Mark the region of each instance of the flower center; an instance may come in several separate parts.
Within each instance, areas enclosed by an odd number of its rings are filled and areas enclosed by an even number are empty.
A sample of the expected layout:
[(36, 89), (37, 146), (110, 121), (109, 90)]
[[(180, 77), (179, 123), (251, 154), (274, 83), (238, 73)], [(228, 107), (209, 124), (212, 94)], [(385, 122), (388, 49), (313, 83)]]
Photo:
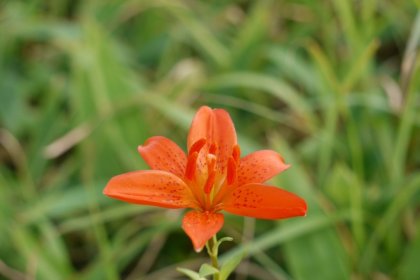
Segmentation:
[[(213, 143), (209, 144), (204, 138), (197, 141), (190, 147), (188, 155), (187, 164), (185, 172), (185, 177), (189, 182), (195, 197), (202, 210), (211, 210), (215, 207), (216, 209), (218, 205), (213, 205), (214, 199), (224, 188), (234, 185), (237, 180), (237, 169), (239, 164), (240, 154), (240, 150), (239, 145), (235, 145), (232, 149), (232, 153), (226, 160), (226, 168), (220, 169), (219, 163), (219, 159), (217, 154), (218, 148), (217, 144)], [(202, 149), (207, 145), (208, 148)]]

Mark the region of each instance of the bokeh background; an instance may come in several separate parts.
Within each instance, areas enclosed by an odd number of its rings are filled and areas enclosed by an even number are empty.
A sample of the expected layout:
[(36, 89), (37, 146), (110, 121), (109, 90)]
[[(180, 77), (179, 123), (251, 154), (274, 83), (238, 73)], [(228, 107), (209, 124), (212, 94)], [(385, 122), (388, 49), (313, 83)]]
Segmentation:
[(261, 221), (228, 215), (221, 236), (234, 236), (234, 242), (222, 245), (222, 261), (245, 253), (245, 259), (231, 279), (420, 279), (420, 60), (418, 55), (420, 38), (419, 1), (267, 0), (256, 1), (106, 0), (2, 0), (0, 8), (0, 279), (179, 279), (183, 277), (174, 269), (179, 266), (195, 269), (206, 260), (206, 253), (196, 254), (180, 226), (182, 212), (127, 204), (104, 197), (102, 191), (108, 179), (119, 173), (147, 168), (135, 148), (151, 135), (162, 135), (173, 139), (185, 148), (187, 131), (194, 112), (202, 104), (229, 110), (235, 123), (243, 153), (263, 148), (276, 149), (293, 167), (271, 181), (306, 198), (309, 205), (307, 217), (284, 221)]

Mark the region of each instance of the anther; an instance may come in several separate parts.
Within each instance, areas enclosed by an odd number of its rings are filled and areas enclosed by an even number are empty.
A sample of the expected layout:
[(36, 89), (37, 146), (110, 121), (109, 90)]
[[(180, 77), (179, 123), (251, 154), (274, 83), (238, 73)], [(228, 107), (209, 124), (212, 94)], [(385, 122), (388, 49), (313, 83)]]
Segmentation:
[(214, 143), (212, 143), (209, 148), (209, 152), (207, 153), (211, 154), (216, 155), (217, 149), (217, 145)]
[(198, 156), (198, 152), (196, 151), (194, 152), (189, 154), (185, 173), (185, 177), (190, 180), (192, 180), (194, 177), (196, 169), (196, 163)]
[(236, 163), (238, 163), (240, 159), (240, 153), (241, 155), (240, 146), (238, 145), (236, 145), (233, 147), (232, 156)]
[(216, 175), (216, 169), (215, 171), (216, 163), (216, 156), (212, 155), (214, 154), (209, 154), (208, 153), (207, 158), (208, 176), (206, 182), (204, 186), (204, 191), (206, 194), (210, 193), (215, 181)]
[(207, 194), (209, 194), (211, 191), (213, 187), (215, 181), (216, 173), (217, 172), (213, 172), (209, 173), (207, 180), (204, 187), (204, 192)]
[(196, 152), (198, 153), (206, 143), (206, 139), (202, 138), (198, 140), (190, 147), (189, 151), (189, 155), (194, 154), (192, 153)]
[(236, 181), (237, 177), (237, 164), (233, 156), (231, 156), (228, 161), (227, 168), (227, 181), (228, 185), (231, 185)]

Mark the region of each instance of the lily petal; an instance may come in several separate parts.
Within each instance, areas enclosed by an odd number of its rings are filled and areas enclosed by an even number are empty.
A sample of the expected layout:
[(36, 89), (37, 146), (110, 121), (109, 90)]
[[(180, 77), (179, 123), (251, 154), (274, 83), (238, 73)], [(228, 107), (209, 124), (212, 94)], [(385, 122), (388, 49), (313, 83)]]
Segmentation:
[(223, 210), (238, 215), (266, 219), (279, 219), (305, 215), (307, 207), (306, 202), (298, 196), (285, 190), (276, 187), (259, 184), (249, 184), (247, 185), (240, 186), (227, 193), (223, 200)]
[(194, 248), (196, 252), (200, 252), (203, 248), (208, 240), (212, 238), (222, 227), (224, 222), (224, 218), (223, 214), (206, 211), (207, 212), (191, 211), (184, 216), (182, 223), (182, 228), (190, 238), (193, 244)]
[(290, 165), (284, 163), (283, 158), (279, 154), (274, 151), (270, 150), (261, 150), (250, 154), (241, 159), (238, 170), (238, 186), (253, 183), (263, 183), (278, 174), (290, 167)]
[(138, 147), (138, 151), (143, 158), (146, 162), (152, 169), (159, 170), (167, 171), (176, 175), (181, 178), (184, 174), (186, 167), (187, 162), (187, 158), (184, 152), (176, 143), (169, 139), (161, 136), (155, 136), (146, 140), (145, 144)]
[(213, 110), (209, 107), (203, 106), (199, 108), (192, 121), (187, 140), (188, 151), (190, 151), (190, 148), (198, 141), (202, 139), (208, 140), (213, 134), (214, 119)]
[(217, 164), (219, 172), (223, 172), (227, 166), (228, 159), (232, 154), (233, 148), (237, 143), (237, 137), (234, 125), (229, 113), (222, 109), (215, 109), (214, 111), (217, 130), (216, 131), (216, 136), (214, 140), (217, 146), (217, 153), (216, 151), (217, 159)]
[(197, 112), (192, 122), (188, 137), (188, 148), (189, 150), (194, 143), (203, 138), (207, 140), (207, 149), (210, 145), (215, 144), (215, 151), (217, 158), (217, 165), (220, 173), (226, 168), (228, 158), (231, 156), (233, 147), (237, 142), (236, 132), (232, 120), (227, 112), (222, 109), (212, 109), (206, 106), (202, 106)]
[(147, 170), (145, 171), (136, 171), (123, 174), (114, 177), (110, 180), (105, 188), (103, 193), (108, 196), (114, 198), (127, 202), (137, 204), (157, 206), (167, 208), (185, 208), (194, 207), (195, 203), (192, 195), (188, 187), (183, 180), (168, 172), (156, 170)]

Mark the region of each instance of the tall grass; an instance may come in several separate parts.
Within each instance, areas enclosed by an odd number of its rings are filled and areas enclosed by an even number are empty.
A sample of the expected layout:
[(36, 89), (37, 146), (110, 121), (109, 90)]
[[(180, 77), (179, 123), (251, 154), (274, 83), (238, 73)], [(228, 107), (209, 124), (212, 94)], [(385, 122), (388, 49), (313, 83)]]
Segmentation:
[(293, 1), (283, 0), (239, 1), (119, 0), (97, 1), (6, 1), (0, 4), (0, 279), (165, 279), (180, 278), (174, 267), (197, 267), (206, 255), (195, 255), (180, 227), (181, 212), (125, 204), (102, 197), (102, 190), (108, 179), (118, 173), (147, 168), (135, 148), (151, 135), (165, 135), (183, 145), (194, 109), (203, 104), (226, 108), (234, 119), (244, 154), (265, 146), (279, 151), (293, 167), (273, 180), (275, 184), (294, 191), (306, 199), (309, 205), (308, 217), (287, 221), (270, 222), (229, 216), (222, 234), (235, 237), (235, 245), (225, 245), (224, 261), (237, 254), (246, 254), (246, 259), (236, 272), (236, 279), (415, 279), (420, 275), (420, 221), (419, 217), (420, 193), (420, 15), (418, 1)]

